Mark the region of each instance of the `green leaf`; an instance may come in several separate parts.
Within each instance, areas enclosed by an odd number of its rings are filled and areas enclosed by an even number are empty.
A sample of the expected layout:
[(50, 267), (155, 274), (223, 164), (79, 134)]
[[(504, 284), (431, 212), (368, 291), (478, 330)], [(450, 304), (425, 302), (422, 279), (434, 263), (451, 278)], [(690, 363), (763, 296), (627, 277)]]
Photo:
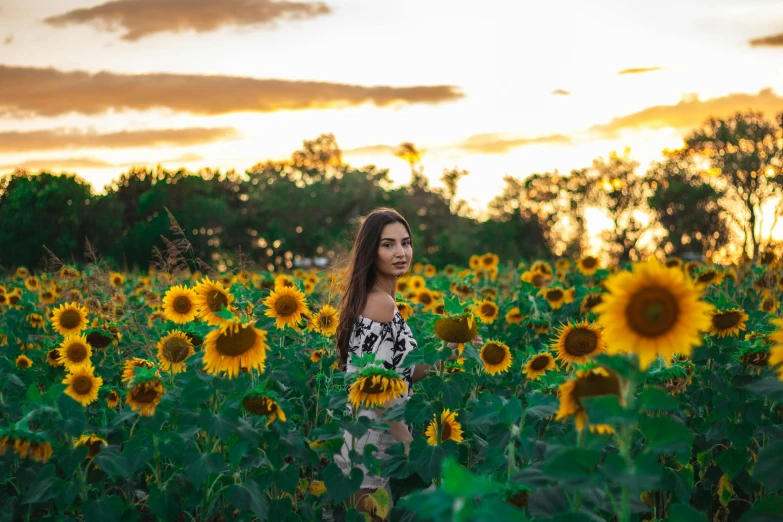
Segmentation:
[(588, 397), (581, 399), (590, 424), (622, 425), (635, 423), (638, 418), (637, 412), (627, 409), (620, 405), (619, 398), (613, 395)]
[(543, 473), (554, 480), (561, 481), (581, 480), (589, 478), (598, 473), (598, 465), (601, 459), (601, 452), (599, 451), (586, 448), (570, 448), (556, 454), (552, 457), (546, 460), (543, 465)]
[(155, 451), (154, 446), (147, 440), (140, 437), (136, 437), (129, 440), (125, 445), (123, 449), (123, 454), (127, 459), (134, 474), (145, 466), (145, 464), (153, 458)]
[(643, 390), (639, 397), (639, 402), (642, 409), (649, 410), (656, 410), (671, 411), (675, 412), (679, 411), (679, 405), (676, 399), (664, 390), (656, 387), (648, 387)]
[(736, 448), (730, 448), (729, 449), (721, 452), (717, 457), (716, 462), (720, 466), (721, 470), (729, 476), (729, 479), (733, 480), (742, 470), (746, 464), (747, 460)]
[(74, 437), (80, 436), (84, 431), (86, 421), (86, 417), (84, 407), (70, 396), (63, 393), (57, 399), (57, 403), (61, 418), (58, 428), (65, 433)]
[(33, 504), (47, 501), (54, 497), (56, 493), (53, 487), (58, 480), (56, 476), (51, 476), (42, 480), (37, 480), (27, 492), (22, 501), (21, 504)]
[(644, 435), (647, 440), (647, 447), (656, 453), (673, 453), (689, 450), (693, 437), (693, 433), (687, 427), (670, 417), (655, 417), (643, 416), (639, 422), (639, 426)]
[(88, 454), (89, 449), (85, 446), (78, 446), (73, 448), (61, 451), (56, 454), (57, 463), (66, 476), (70, 476), (76, 469), (76, 467), (83, 463)]
[(668, 522), (706, 522), (706, 518), (704, 514), (687, 504), (677, 503), (669, 506), (668, 511), (669, 517), (665, 520)]
[(285, 522), (289, 513), (291, 512), (292, 506), (291, 498), (286, 497), (282, 498), (271, 500), (268, 517), (270, 522)]
[(125, 509), (125, 504), (119, 496), (111, 495), (95, 501), (89, 501), (84, 504), (83, 511), (85, 520), (92, 520), (104, 522), (115, 522), (120, 520)]
[(331, 463), (323, 470), (322, 474), (328, 494), (335, 504), (340, 503), (358, 490), (362, 483), (364, 476), (363, 472), (358, 467), (351, 470), (347, 477), (335, 463)]
[(178, 498), (170, 492), (153, 489), (149, 494), (147, 504), (154, 515), (165, 522), (176, 519), (182, 512), (182, 507)]
[(553, 415), (557, 412), (559, 405), (559, 401), (556, 396), (536, 391), (527, 395), (527, 402), (526, 415), (531, 417), (540, 419), (547, 418)]
[(410, 400), (406, 401), (405, 417), (405, 421), (413, 425), (419, 425), (425, 422), (429, 422), (435, 413), (433, 405), (422, 395), (416, 393)]
[(414, 464), (414, 469), (426, 483), (430, 483), (434, 478), (440, 474), (442, 461), (448, 454), (442, 445), (434, 446), (427, 445), (420, 453)]
[(461, 303), (457, 295), (451, 295), (453, 296), (444, 299), (444, 308), (446, 313), (457, 316), (462, 315), (464, 312), (465, 304)]
[(225, 468), (226, 464), (223, 455), (218, 453), (212, 453), (204, 454), (198, 453), (184, 461), (188, 463), (184, 467), (186, 478), (195, 486), (197, 490), (201, 490), (204, 480), (208, 475), (222, 472)]
[(783, 473), (780, 472), (783, 467), (783, 440), (780, 440), (767, 445), (759, 452), (757, 462), (752, 474), (754, 479), (760, 482), (770, 490), (778, 490), (783, 488)]
[(208, 434), (215, 436), (226, 442), (236, 429), (238, 420), (237, 412), (231, 411), (215, 414), (208, 411), (202, 411), (199, 416), (198, 423)]
[(445, 380), (441, 383), (442, 401), (445, 407), (452, 409), (458, 408), (461, 403), (464, 396), (469, 386), (458, 378), (451, 378)]
[(199, 378), (191, 378), (183, 387), (180, 392), (180, 397), (184, 405), (189, 406), (196, 406), (208, 400), (214, 393), (214, 389), (205, 381)]
[(476, 476), (460, 465), (452, 458), (447, 458), (443, 463), (443, 480), (441, 486), (442, 489), (454, 497), (472, 497), (496, 492), (500, 486), (485, 476)]
[(100, 453), (93, 458), (93, 462), (109, 475), (113, 476), (130, 477), (133, 472), (131, 464), (125, 456), (120, 452), (119, 447), (115, 445), (103, 447)]
[(748, 385), (747, 389), (761, 396), (767, 397), (776, 402), (783, 402), (783, 381), (782, 381), (775, 377), (769, 377), (760, 380)]
[(219, 312), (215, 312), (215, 315), (224, 319), (228, 320), (232, 320), (235, 318), (233, 313), (228, 309), (227, 309), (225, 305), (222, 305), (221, 309)]
[(32, 383), (29, 387), (26, 393), (26, 400), (30, 402), (37, 403), (41, 402), (41, 394), (36, 383)]
[(746, 512), (740, 517), (739, 522), (779, 522), (783, 517), (780, 513), (783, 513), (783, 497), (772, 495), (759, 500), (752, 506), (750, 510)]
[(227, 490), (226, 497), (230, 504), (242, 510), (251, 512), (262, 520), (266, 520), (269, 508), (269, 501), (263, 488), (257, 483), (251, 480), (244, 483), (231, 485)]

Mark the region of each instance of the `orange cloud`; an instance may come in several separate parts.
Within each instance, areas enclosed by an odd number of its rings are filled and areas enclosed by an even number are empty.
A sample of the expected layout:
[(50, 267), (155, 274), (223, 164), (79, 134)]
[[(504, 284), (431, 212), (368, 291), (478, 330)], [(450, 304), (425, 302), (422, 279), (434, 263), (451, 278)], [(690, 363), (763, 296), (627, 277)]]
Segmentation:
[(658, 67), (636, 68), (631, 68), (622, 70), (617, 73), (619, 75), (637, 74), (656, 71), (662, 69), (662, 67)]
[(397, 104), (427, 103), (433, 104), (461, 99), (463, 95), (456, 87), (448, 85), (399, 87), (385, 86), (363, 86), (317, 81), (299, 81), (275, 79), (260, 79), (232, 76), (159, 73), (139, 74), (119, 74), (108, 72), (89, 73), (82, 71), (66, 72), (51, 68), (21, 67), (0, 65), (0, 115), (25, 115), (56, 116), (74, 112), (90, 115), (102, 113), (109, 110), (139, 110), (164, 109), (201, 115), (214, 115), (241, 112), (271, 112), (283, 110), (301, 110), (356, 106), (368, 103), (381, 107)]
[(783, 33), (774, 35), (754, 39), (749, 42), (751, 46), (783, 46)]
[(45, 19), (44, 22), (57, 27), (79, 24), (90, 24), (101, 30), (113, 32), (123, 30), (122, 40), (135, 41), (159, 33), (178, 33), (189, 31), (200, 33), (214, 31), (226, 26), (273, 26), (279, 20), (308, 19), (332, 13), (328, 6), (320, 2), (310, 2), (255, 0), (113, 0), (93, 7), (77, 9)]
[(221, 128), (195, 128), (125, 131), (101, 134), (96, 132), (83, 132), (63, 129), (25, 132), (0, 132), (0, 153), (62, 149), (95, 148), (121, 148), (144, 147), (189, 146), (213, 142), (238, 137), (237, 129), (229, 127)]
[(162, 160), (158, 161), (146, 162), (121, 163), (113, 164), (101, 159), (89, 157), (43, 158), (26, 160), (21, 162), (3, 165), (0, 165), (0, 171), (11, 171), (16, 169), (20, 169), (30, 171), (50, 171), (52, 172), (64, 170), (73, 171), (80, 169), (111, 168), (122, 168), (143, 165), (172, 163), (179, 164), (199, 161), (203, 161), (203, 157), (194, 153), (186, 153), (176, 158)]
[(398, 147), (380, 144), (378, 145), (374, 145), (359, 147), (342, 151), (343, 155), (394, 155)]
[(621, 130), (642, 128), (657, 129), (668, 127), (687, 129), (700, 125), (711, 117), (722, 118), (729, 117), (737, 112), (751, 110), (759, 111), (770, 116), (783, 110), (783, 97), (777, 96), (770, 87), (760, 91), (757, 95), (738, 93), (702, 101), (695, 95), (687, 98), (674, 105), (663, 105), (650, 107), (635, 113), (613, 119), (608, 123), (593, 126), (590, 130), (612, 138), (616, 137)]
[(563, 89), (554, 89), (551, 94), (554, 95), (559, 95), (566, 96), (571, 94), (571, 92)]
[(554, 135), (531, 138), (504, 138), (501, 134), (490, 133), (471, 136), (462, 142), (456, 145), (456, 148), (473, 153), (488, 154), (503, 154), (514, 148), (531, 145), (542, 144), (570, 144), (571, 140), (568, 136), (562, 135)]

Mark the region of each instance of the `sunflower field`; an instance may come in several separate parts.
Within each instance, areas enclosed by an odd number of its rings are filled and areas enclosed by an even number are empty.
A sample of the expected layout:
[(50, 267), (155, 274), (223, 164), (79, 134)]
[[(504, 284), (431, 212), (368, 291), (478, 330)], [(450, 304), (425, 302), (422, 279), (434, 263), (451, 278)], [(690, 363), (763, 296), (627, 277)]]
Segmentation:
[[(398, 284), (398, 308), (415, 335), (419, 348), (406, 356), (405, 365), (443, 363), (415, 386), (412, 398), (383, 412), (383, 421), (405, 421), (414, 435), (409, 447), (397, 442), (379, 460), (372, 445), (351, 454), (348, 474), (334, 462), (346, 431), (357, 436), (389, 425), (347, 413), (346, 404), (377, 406), (406, 392), (398, 374), (382, 370), (367, 356), (350, 381), (338, 370), (334, 346), (341, 284), (337, 273), (321, 271), (207, 273), (151, 271), (145, 274), (114, 272), (102, 262), (39, 273), (20, 266), (0, 280), (0, 520), (171, 521), (234, 520), (633, 521), (638, 520), (762, 522), (781, 519), (783, 479), (783, 322), (777, 316), (783, 284), (783, 265), (771, 252), (733, 267), (652, 259), (626, 266), (602, 267), (595, 256), (507, 265), (491, 253), (472, 256), (468, 267), (417, 264)], [(359, 463), (372, 475), (390, 478), (392, 498), (382, 488), (372, 496), (355, 497), (364, 476)], [(459, 357), (454, 361), (447, 343), (458, 343)]]

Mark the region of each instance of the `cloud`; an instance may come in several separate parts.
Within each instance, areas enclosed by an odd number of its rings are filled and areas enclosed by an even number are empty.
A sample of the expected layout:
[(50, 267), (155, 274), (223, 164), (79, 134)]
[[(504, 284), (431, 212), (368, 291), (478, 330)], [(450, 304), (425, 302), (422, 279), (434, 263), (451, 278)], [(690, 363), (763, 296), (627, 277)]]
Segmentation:
[(554, 89), (551, 94), (553, 95), (557, 95), (566, 96), (571, 94), (571, 92), (566, 90), (560, 89)]
[(641, 111), (613, 119), (608, 123), (593, 126), (590, 130), (612, 138), (616, 137), (620, 130), (644, 128), (657, 129), (668, 127), (684, 129), (696, 127), (711, 117), (723, 118), (731, 116), (740, 111), (754, 110), (767, 114), (774, 114), (779, 111), (783, 110), (783, 97), (777, 96), (770, 87), (762, 90), (756, 95), (741, 93), (736, 93), (721, 97), (700, 101), (696, 95), (686, 98), (674, 105), (662, 105), (645, 108)]
[(13, 42), (14, 38), (13, 35), (10, 35), (4, 39), (4, 45), (9, 45)]
[(328, 6), (320, 2), (276, 1), (264, 0), (115, 0), (87, 8), (76, 9), (45, 19), (45, 23), (58, 27), (81, 24), (90, 24), (101, 30), (112, 32), (123, 31), (122, 40), (135, 41), (163, 32), (178, 33), (188, 31), (200, 33), (214, 31), (226, 26), (267, 26), (274, 27), (275, 23), (282, 20), (309, 19), (328, 14), (332, 12)]
[(662, 67), (656, 66), (657, 67), (635, 68), (631, 68), (622, 70), (617, 73), (619, 75), (638, 74), (656, 71), (662, 69)]
[(64, 170), (74, 171), (80, 169), (113, 168), (123, 168), (142, 165), (174, 163), (180, 166), (184, 163), (203, 161), (204, 159), (201, 155), (194, 153), (185, 153), (176, 158), (147, 162), (111, 163), (101, 159), (89, 157), (42, 158), (36, 159), (31, 159), (12, 164), (0, 165), (0, 171), (9, 171), (17, 169), (21, 169), (31, 171), (50, 171), (52, 172)]
[(541, 144), (571, 144), (571, 139), (567, 136), (558, 134), (531, 138), (506, 138), (499, 134), (494, 133), (474, 135), (470, 137), (455, 146), (455, 148), (474, 153), (487, 154), (503, 154), (514, 148), (525, 146)]
[(783, 33), (780, 34), (763, 37), (751, 40), (749, 42), (751, 46), (783, 46)]
[(125, 131), (101, 134), (93, 131), (85, 132), (61, 129), (24, 132), (12, 131), (0, 133), (0, 153), (62, 149), (95, 148), (169, 147), (198, 145), (238, 137), (237, 129), (229, 127), (219, 128), (193, 128)]
[(374, 145), (359, 147), (341, 151), (345, 155), (394, 155), (398, 147), (388, 145), (378, 144), (379, 145)]
[(357, 106), (367, 103), (382, 107), (398, 104), (426, 103), (433, 104), (461, 99), (464, 95), (453, 85), (399, 87), (387, 86), (364, 86), (317, 81), (301, 81), (274, 79), (259, 79), (235, 76), (159, 73), (137, 74), (119, 74), (108, 72), (89, 73), (82, 71), (66, 72), (51, 68), (21, 67), (0, 65), (0, 115), (24, 116), (29, 115), (56, 116), (74, 112), (93, 116), (107, 111), (164, 109), (201, 115), (214, 115), (241, 112), (271, 112), (283, 110), (302, 110)]

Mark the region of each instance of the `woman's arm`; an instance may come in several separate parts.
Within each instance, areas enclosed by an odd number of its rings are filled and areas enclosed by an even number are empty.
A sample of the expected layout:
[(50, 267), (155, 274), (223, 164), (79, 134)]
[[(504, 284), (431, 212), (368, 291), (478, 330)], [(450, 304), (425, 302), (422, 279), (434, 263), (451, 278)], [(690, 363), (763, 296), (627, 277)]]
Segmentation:
[[(439, 371), (443, 361), (437, 361), (434, 366), (425, 363), (417, 364), (414, 367), (411, 379), (413, 383), (420, 381), (425, 377), (430, 374), (430, 370)], [(448, 343), (448, 347), (452, 349), (452, 355), (449, 357), (448, 362), (455, 361), (458, 357), (457, 349), (459, 345), (456, 343)], [(471, 342), (476, 346), (483, 344), (483, 340), (479, 335)]]

